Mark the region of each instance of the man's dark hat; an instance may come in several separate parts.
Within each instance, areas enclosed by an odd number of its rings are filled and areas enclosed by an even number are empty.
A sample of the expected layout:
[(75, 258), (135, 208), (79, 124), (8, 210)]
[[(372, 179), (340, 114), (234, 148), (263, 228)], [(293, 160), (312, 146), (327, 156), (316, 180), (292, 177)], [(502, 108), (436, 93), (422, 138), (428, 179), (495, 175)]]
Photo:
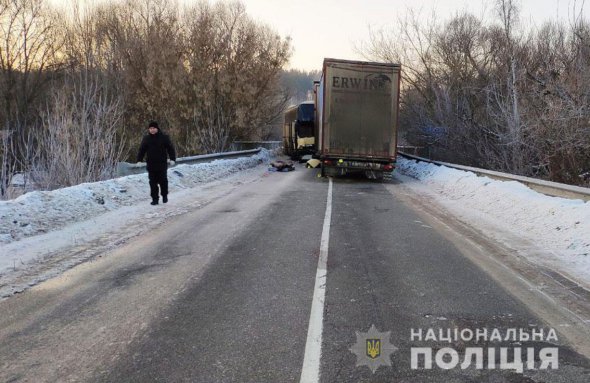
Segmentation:
[(148, 126), (148, 128), (154, 127), (158, 129), (159, 131), (159, 127), (157, 122), (155, 121), (151, 121)]

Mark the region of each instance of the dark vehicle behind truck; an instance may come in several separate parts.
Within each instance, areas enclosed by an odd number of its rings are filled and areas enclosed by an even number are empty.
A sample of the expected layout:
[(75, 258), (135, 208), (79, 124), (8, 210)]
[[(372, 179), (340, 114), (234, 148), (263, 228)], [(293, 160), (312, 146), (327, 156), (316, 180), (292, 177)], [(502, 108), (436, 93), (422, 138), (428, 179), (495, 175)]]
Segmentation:
[(333, 59), (324, 59), (322, 78), (316, 92), (316, 109), (317, 115), (319, 156), (322, 162), (322, 175), (327, 176), (345, 175), (352, 173), (363, 173), (370, 179), (380, 179), (391, 174), (395, 166), (396, 153), (401, 65), (397, 64), (390, 64)]
[(316, 150), (315, 139), (315, 107), (313, 101), (308, 101), (288, 108), (284, 114), (283, 139), (284, 152), (295, 160), (299, 160), (302, 156), (315, 154)]

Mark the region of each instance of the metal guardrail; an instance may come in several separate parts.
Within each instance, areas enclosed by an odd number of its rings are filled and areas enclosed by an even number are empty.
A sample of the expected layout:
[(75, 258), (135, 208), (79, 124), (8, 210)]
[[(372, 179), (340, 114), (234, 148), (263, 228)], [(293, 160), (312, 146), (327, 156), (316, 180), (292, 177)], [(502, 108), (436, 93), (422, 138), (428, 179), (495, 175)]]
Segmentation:
[(527, 177), (483, 169), (459, 165), (443, 162), (431, 160), (402, 152), (397, 153), (406, 158), (413, 159), (419, 161), (431, 163), (442, 166), (473, 172), (479, 175), (484, 175), (497, 180), (511, 180), (520, 182), (532, 189), (538, 192), (546, 195), (572, 199), (581, 199), (585, 201), (590, 201), (590, 188), (583, 187), (564, 184)]
[[(193, 164), (210, 162), (217, 159), (225, 159), (236, 158), (258, 154), (261, 150), (261, 148), (257, 148), (257, 149), (209, 154), (178, 158), (175, 164)], [(117, 177), (129, 175), (145, 173), (147, 171), (145, 163), (138, 163), (119, 162), (117, 165)]]
[(269, 150), (273, 150), (281, 147), (283, 143), (282, 141), (234, 141), (231, 145), (231, 150), (235, 151), (242, 150), (248, 150), (258, 148), (264, 148)]

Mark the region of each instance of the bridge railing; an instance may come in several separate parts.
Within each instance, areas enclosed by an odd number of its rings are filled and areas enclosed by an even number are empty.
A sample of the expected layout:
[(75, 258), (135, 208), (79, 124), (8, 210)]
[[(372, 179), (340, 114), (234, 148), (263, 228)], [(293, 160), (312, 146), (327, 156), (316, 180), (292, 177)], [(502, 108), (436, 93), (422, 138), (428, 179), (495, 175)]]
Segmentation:
[(581, 199), (585, 201), (590, 201), (590, 188), (570, 185), (527, 177), (472, 167), (431, 160), (410, 154), (398, 150), (398, 154), (406, 158), (424, 162), (432, 163), (441, 166), (473, 172), (478, 175), (487, 176), (494, 179), (501, 180), (510, 180), (517, 181), (540, 193), (552, 196), (573, 199)]
[[(235, 151), (209, 154), (178, 158), (175, 164), (193, 164), (210, 162), (217, 159), (225, 159), (236, 158), (258, 154), (261, 150), (260, 146), (258, 149)], [(122, 176), (145, 173), (147, 171), (145, 163), (138, 163), (119, 162), (117, 165), (117, 177)]]

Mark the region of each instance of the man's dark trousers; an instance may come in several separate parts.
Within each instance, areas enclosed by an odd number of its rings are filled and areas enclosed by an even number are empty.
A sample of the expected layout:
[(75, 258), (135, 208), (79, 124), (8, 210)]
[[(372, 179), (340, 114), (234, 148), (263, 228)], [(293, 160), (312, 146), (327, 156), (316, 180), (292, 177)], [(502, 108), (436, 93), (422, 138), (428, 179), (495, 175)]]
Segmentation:
[[(152, 200), (157, 201), (159, 198), (159, 193), (163, 196), (167, 196), (168, 191), (167, 169), (162, 170), (148, 171), (150, 190)], [(160, 189), (161, 190), (157, 189), (159, 184)]]

